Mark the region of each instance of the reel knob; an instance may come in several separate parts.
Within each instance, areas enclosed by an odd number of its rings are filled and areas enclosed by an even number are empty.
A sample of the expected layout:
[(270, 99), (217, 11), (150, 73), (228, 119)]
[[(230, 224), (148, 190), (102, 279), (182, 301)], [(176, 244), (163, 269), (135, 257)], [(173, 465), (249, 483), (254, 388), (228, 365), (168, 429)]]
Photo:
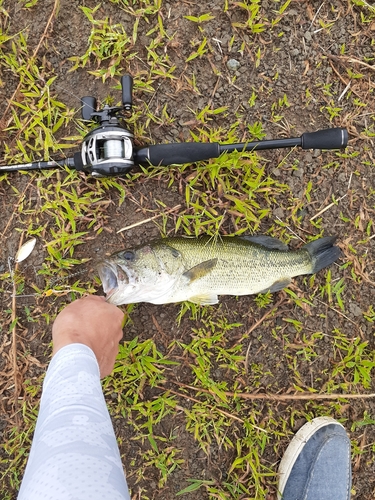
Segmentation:
[(97, 109), (97, 99), (94, 97), (90, 96), (86, 96), (81, 98), (82, 107), (81, 110), (82, 119), (88, 121), (92, 120), (92, 116), (91, 116)]

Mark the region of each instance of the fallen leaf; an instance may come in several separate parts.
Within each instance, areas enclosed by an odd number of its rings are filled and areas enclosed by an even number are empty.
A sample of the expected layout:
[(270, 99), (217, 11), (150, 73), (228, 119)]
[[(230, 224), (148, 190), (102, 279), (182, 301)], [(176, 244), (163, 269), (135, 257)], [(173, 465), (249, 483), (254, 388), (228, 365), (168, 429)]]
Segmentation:
[(18, 251), (15, 258), (15, 262), (17, 263), (21, 262), (26, 259), (30, 255), (34, 248), (36, 243), (36, 239), (34, 238), (29, 240), (21, 246)]

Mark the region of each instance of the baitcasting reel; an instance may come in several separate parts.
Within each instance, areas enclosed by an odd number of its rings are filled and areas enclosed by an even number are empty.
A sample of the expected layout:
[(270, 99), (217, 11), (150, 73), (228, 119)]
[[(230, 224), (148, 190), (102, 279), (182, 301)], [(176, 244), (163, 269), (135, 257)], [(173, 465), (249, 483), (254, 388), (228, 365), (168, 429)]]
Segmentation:
[(123, 175), (129, 172), (134, 165), (133, 154), (133, 134), (120, 125), (117, 115), (123, 111), (131, 111), (132, 107), (132, 88), (133, 82), (131, 76), (127, 75), (122, 77), (121, 82), (123, 107), (110, 107), (106, 104), (101, 111), (96, 111), (97, 105), (96, 98), (89, 96), (81, 98), (82, 106), (82, 118), (85, 120), (93, 120), (99, 123), (99, 126), (86, 135), (83, 141), (81, 152), (74, 155), (74, 167), (78, 170), (89, 172), (96, 176), (106, 176)]
[(297, 138), (291, 138), (232, 144), (206, 143), (193, 142), (152, 145), (141, 147), (134, 147), (133, 140), (134, 135), (119, 123), (119, 115), (125, 111), (130, 112), (132, 108), (132, 93), (133, 81), (131, 75), (126, 75), (121, 78), (122, 96), (122, 107), (110, 107), (106, 104), (102, 110), (97, 111), (97, 102), (94, 97), (88, 96), (82, 98), (82, 119), (96, 121), (99, 125), (84, 137), (80, 152), (75, 153), (74, 157), (56, 161), (33, 162), (24, 164), (0, 166), (0, 173), (13, 171), (28, 170), (48, 169), (64, 166), (88, 173), (96, 177), (111, 176), (125, 176), (135, 165), (152, 166), (167, 166), (173, 164), (193, 163), (219, 157), (224, 152), (263, 150), (298, 146), (304, 149), (335, 149), (346, 148), (348, 141), (348, 131), (343, 128), (332, 128), (304, 134)]

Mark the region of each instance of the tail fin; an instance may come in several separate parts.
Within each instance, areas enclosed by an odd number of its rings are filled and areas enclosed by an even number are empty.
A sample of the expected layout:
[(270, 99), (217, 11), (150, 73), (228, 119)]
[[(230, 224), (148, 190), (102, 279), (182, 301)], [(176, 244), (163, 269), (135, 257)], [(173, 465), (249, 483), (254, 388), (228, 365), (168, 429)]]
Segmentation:
[(330, 265), (338, 259), (341, 255), (341, 250), (336, 246), (334, 244), (336, 240), (336, 236), (329, 237), (324, 237), (311, 242), (303, 246), (303, 248), (308, 251), (312, 261), (312, 268), (311, 275)]

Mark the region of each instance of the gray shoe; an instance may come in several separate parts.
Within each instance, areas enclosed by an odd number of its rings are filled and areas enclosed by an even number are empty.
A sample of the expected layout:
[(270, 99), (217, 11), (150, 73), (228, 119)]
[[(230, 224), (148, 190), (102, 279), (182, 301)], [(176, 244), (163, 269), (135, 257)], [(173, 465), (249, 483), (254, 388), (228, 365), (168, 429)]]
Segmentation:
[(278, 499), (287, 500), (350, 500), (351, 480), (351, 470), (350, 441), (343, 426), (333, 418), (327, 417), (318, 417), (307, 423), (299, 430), (290, 443), (281, 461), (279, 468), (279, 487)]

